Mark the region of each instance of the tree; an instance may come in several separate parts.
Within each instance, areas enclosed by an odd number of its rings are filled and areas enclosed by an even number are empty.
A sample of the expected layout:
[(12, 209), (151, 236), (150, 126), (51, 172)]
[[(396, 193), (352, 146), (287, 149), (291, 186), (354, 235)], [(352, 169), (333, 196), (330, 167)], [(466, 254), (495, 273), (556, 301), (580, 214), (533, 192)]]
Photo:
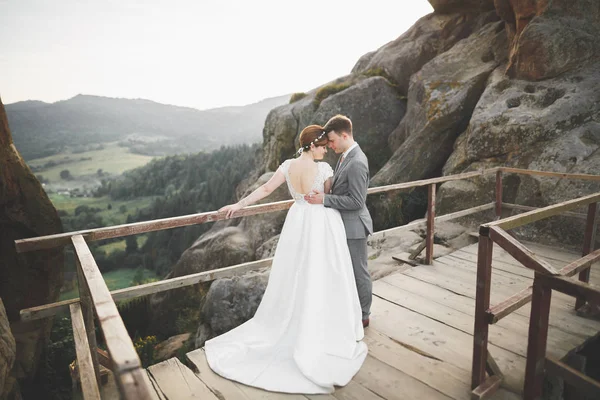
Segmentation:
[(61, 179), (66, 180), (72, 180), (73, 178), (73, 176), (71, 175), (69, 170), (62, 170), (60, 173), (60, 175)]
[(138, 249), (138, 245), (137, 240), (135, 236), (127, 236), (125, 240), (126, 240), (126, 253), (132, 253), (137, 251)]

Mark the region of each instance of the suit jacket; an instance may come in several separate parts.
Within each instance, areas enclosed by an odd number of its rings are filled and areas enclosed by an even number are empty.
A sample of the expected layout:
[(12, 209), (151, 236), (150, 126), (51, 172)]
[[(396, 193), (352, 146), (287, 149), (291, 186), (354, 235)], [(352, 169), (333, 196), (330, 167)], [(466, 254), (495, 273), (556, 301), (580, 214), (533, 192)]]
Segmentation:
[(371, 217), (366, 205), (367, 190), (369, 185), (370, 178), (367, 158), (358, 145), (349, 152), (341, 166), (338, 160), (332, 183), (331, 193), (324, 196), (324, 206), (339, 210), (344, 223), (347, 239), (362, 239), (373, 233), (373, 226)]

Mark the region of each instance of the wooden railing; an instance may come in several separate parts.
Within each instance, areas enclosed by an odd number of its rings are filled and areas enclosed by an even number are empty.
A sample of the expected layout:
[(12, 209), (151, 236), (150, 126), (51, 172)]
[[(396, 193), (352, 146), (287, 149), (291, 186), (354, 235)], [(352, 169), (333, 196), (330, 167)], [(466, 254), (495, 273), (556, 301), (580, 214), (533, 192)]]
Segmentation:
[[(600, 192), (590, 195), (542, 208), (527, 207), (509, 204), (507, 208), (528, 210), (527, 212), (480, 225), (477, 264), (476, 306), (475, 311), (472, 376), (472, 397), (478, 399), (486, 398), (495, 392), (502, 382), (503, 375), (488, 350), (488, 337), (489, 325), (495, 323), (532, 300), (524, 393), (526, 400), (540, 398), (545, 356), (551, 289), (564, 291), (577, 297), (576, 308), (584, 304), (586, 298), (598, 299), (597, 289), (592, 289), (588, 284), (591, 265), (600, 259), (600, 250), (593, 251), (597, 222), (597, 206), (600, 199)], [(506, 231), (560, 214), (586, 219), (583, 249), (583, 257), (558, 270), (542, 259), (513, 237)], [(492, 252), (494, 243), (501, 247), (524, 266), (536, 272), (533, 285), (526, 288), (496, 305), (490, 307)], [(501, 178), (502, 171), (531, 175), (551, 176), (576, 179), (600, 180), (600, 176), (576, 174), (560, 174), (541, 171), (531, 171), (502, 168), (498, 173), (497, 184)], [(587, 388), (594, 386), (589, 379), (580, 374), (575, 374), (558, 361), (551, 360), (546, 363), (548, 371), (558, 373), (564, 378), (579, 382), (587, 382)], [(569, 212), (581, 206), (588, 206), (587, 215)], [(566, 278), (579, 273), (579, 280), (585, 283), (579, 283)]]
[[(148, 399), (150, 395), (147, 378), (116, 307), (115, 301), (135, 298), (217, 279), (239, 275), (271, 265), (272, 259), (261, 260), (141, 285), (109, 292), (88, 246), (87, 242), (217, 221), (224, 219), (226, 215), (215, 211), (184, 216), (24, 239), (15, 241), (17, 252), (26, 252), (73, 245), (76, 256), (80, 298), (20, 310), (21, 320), (30, 321), (53, 316), (62, 311), (70, 310), (71, 314), (77, 353), (78, 369), (85, 399), (99, 399), (99, 367), (94, 320), (95, 316), (103, 333), (110, 360), (104, 364), (112, 370), (123, 399)], [(426, 218), (410, 222), (405, 225), (374, 233), (372, 239), (385, 238), (389, 233), (425, 225), (427, 229), (426, 238), (426, 262), (431, 265), (433, 258), (433, 241), (436, 222), (445, 221), (493, 209), (498, 217), (502, 214), (502, 171), (562, 177), (572, 177), (559, 173), (499, 168), (492, 168), (454, 175), (378, 187), (368, 188), (368, 194), (373, 194), (428, 186), (428, 210)], [(496, 194), (494, 202), (439, 216), (435, 216), (435, 196), (437, 185), (445, 182), (483, 176), (496, 173)], [(285, 210), (291, 208), (292, 200), (247, 207), (237, 212), (235, 218)], [(600, 176), (578, 174), (571, 176), (581, 179), (600, 180)]]

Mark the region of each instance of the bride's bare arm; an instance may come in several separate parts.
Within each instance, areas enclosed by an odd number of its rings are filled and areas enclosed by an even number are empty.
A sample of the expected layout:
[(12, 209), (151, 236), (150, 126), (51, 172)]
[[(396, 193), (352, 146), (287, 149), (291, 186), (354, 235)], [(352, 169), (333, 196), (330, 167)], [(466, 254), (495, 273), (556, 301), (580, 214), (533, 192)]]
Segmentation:
[(228, 205), (218, 210), (220, 212), (227, 212), (226, 218), (230, 218), (235, 212), (242, 208), (250, 205), (268, 196), (283, 183), (285, 182), (285, 177), (281, 169), (278, 169), (272, 177), (264, 184), (255, 190), (249, 195), (234, 204)]

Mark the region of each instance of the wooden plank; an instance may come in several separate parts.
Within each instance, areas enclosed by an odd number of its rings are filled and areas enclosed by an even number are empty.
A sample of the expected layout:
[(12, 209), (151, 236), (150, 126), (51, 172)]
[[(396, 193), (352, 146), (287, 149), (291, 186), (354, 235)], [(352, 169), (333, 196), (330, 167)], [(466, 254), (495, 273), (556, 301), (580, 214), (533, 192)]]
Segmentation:
[[(455, 292), (424, 282), (404, 274), (396, 273), (376, 281), (393, 285), (398, 290), (395, 296), (388, 296), (409, 309), (419, 302), (425, 304), (417, 308), (416, 306), (412, 311), (418, 312), (430, 318), (446, 324), (453, 322), (457, 328), (460, 321), (465, 330), (472, 334), (472, 328), (468, 328), (468, 322), (461, 322), (462, 318), (457, 318), (452, 310), (460, 311), (469, 317), (472, 326), (475, 302), (473, 298), (467, 297)], [(523, 315), (515, 313), (509, 316), (490, 329), (489, 336), (490, 344), (509, 347), (511, 351), (519, 354), (526, 355), (526, 343), (522, 340), (513, 340), (514, 336), (526, 337), (529, 325), (529, 314), (522, 311)], [(549, 353), (562, 357), (585, 340), (585, 336), (573, 334), (551, 325), (548, 339)], [(560, 321), (561, 329), (570, 325), (575, 332), (580, 330), (576, 324), (580, 319), (573, 313), (568, 322)], [(377, 283), (377, 290), (376, 295), (381, 292), (381, 284)], [(512, 340), (513, 346), (506, 346)], [(596, 325), (600, 330), (600, 322)], [(442, 317), (448, 312), (447, 318)], [(406, 302), (407, 298), (412, 300)], [(439, 311), (434, 311), (437, 307)], [(470, 377), (468, 381), (470, 387)]]
[[(513, 210), (528, 211), (537, 210), (541, 208), (539, 207), (535, 207), (515, 204), (509, 203), (503, 203), (501, 207)], [(564, 216), (566, 216), (585, 220), (586, 219), (586, 215), (581, 213), (571, 212), (566, 211), (568, 212), (563, 212), (559, 215)]]
[(419, 254), (424, 250), (427, 245), (427, 240), (423, 240), (415, 250), (411, 252), (408, 258), (410, 259), (408, 260), (415, 260)]
[(160, 390), (167, 399), (189, 399), (216, 400), (218, 399), (208, 387), (188, 368), (175, 357), (151, 366), (147, 369), (158, 385)]
[[(188, 215), (120, 225), (64, 233), (17, 240), (15, 242), (17, 252), (26, 252), (63, 246), (71, 242), (71, 237), (76, 236), (83, 236), (86, 241), (95, 241), (99, 240), (140, 234), (154, 231), (163, 230), (218, 221), (225, 219), (226, 214), (215, 211), (207, 212)], [(289, 209), (294, 202), (293, 200), (282, 201), (246, 207), (236, 212), (234, 218), (238, 218), (247, 216), (286, 210)]]
[[(584, 240), (582, 256), (586, 256), (594, 249), (596, 234), (597, 213), (598, 203), (592, 203), (588, 205), (588, 210), (586, 222), (586, 227), (584, 235)], [(586, 268), (579, 272), (579, 281), (588, 283), (590, 278), (590, 269)], [(581, 297), (577, 297), (576, 301), (575, 308), (578, 309), (585, 304), (585, 299)]]
[(495, 324), (500, 320), (523, 306), (531, 301), (532, 293), (532, 286), (529, 286), (498, 304), (494, 305), (490, 309), (486, 311), (489, 324)]
[(497, 218), (501, 218), (502, 214), (502, 205), (503, 207), (502, 200), (503, 194), (502, 189), (503, 191), (502, 182), (502, 172), (503, 171), (499, 170), (496, 173), (496, 179), (495, 202), (495, 211)]
[(122, 373), (117, 380), (116, 376), (115, 379), (118, 384), (119, 390), (121, 394), (121, 398), (125, 400), (150, 400), (155, 399), (156, 392), (155, 392), (153, 387), (148, 386), (146, 371), (139, 367)]
[(207, 362), (205, 352), (203, 348), (186, 353), (186, 357), (194, 364), (195, 368), (194, 372), (199, 379), (214, 393), (222, 399), (233, 400), (251, 400), (251, 397), (246, 394), (234, 381), (226, 379), (213, 372)]
[(434, 239), (435, 227), (434, 223), (435, 215), (435, 204), (436, 184), (432, 184), (428, 186), (428, 203), (427, 218), (426, 241), (426, 250), (425, 263), (431, 265), (433, 260), (433, 253)]
[(367, 389), (358, 383), (354, 381), (350, 381), (345, 387), (339, 388), (335, 391), (333, 395), (336, 399), (341, 400), (385, 400), (373, 392)]
[(562, 178), (569, 179), (578, 179), (585, 180), (600, 181), (600, 175), (582, 174), (564, 173), (545, 171), (538, 170), (524, 169), (505, 167), (500, 167), (499, 169), (504, 172), (520, 174), (521, 175), (542, 176)]
[[(373, 284), (373, 293), (378, 297), (392, 303), (400, 305), (404, 308), (444, 324), (471, 336), (473, 332), (473, 310), (469, 313), (463, 312), (452, 308), (446, 305), (428, 299), (418, 294), (411, 293), (393, 285), (384, 279), (376, 280)], [(489, 332), (489, 342), (507, 351), (523, 357), (526, 357), (526, 343), (520, 341), (522, 334), (526, 332), (526, 326), (522, 327), (523, 332), (515, 331), (511, 331), (502, 327)]]
[(87, 282), (79, 260), (76, 257), (76, 267), (78, 282), (78, 289), (81, 301), (80, 304), (88, 341), (89, 349), (90, 347), (92, 365), (94, 370), (98, 388), (102, 386), (97, 351), (97, 344), (95, 331), (93, 303)]
[(470, 386), (474, 389), (481, 385), (485, 379), (485, 372), (488, 344), (488, 336), (489, 326), (486, 319), (486, 311), (489, 307), (490, 301), (491, 279), (491, 266), (493, 243), (491, 239), (481, 235), (479, 238), (476, 293), (475, 318), (474, 329), (473, 346), (472, 382)]
[(492, 394), (496, 392), (500, 386), (502, 382), (502, 377), (494, 375), (489, 377), (479, 386), (473, 390), (471, 398), (474, 400), (481, 400), (490, 398)]
[(456, 400), (464, 399), (469, 394), (469, 372), (452, 364), (416, 348), (407, 343), (392, 338), (370, 326), (365, 332), (364, 342), (369, 346), (369, 355), (385, 363)]
[(73, 334), (77, 357), (77, 369), (79, 373), (84, 400), (96, 399), (100, 399), (99, 387), (94, 369), (87, 333), (85, 327), (81, 306), (78, 304), (72, 304), (70, 307), (71, 319), (73, 330)]
[[(110, 293), (114, 301), (118, 301), (140, 297), (174, 289), (189, 286), (202, 282), (206, 282), (222, 278), (242, 275), (248, 272), (262, 268), (269, 267), (272, 263), (272, 258), (268, 258), (227, 267), (183, 276), (112, 291)], [(21, 310), (21, 321), (29, 321), (44, 318), (54, 315), (68, 308), (69, 305), (80, 301), (78, 299), (69, 300)]]
[(355, 375), (354, 380), (355, 381), (386, 400), (410, 400), (417, 399), (440, 400), (450, 400), (451, 398), (442, 393), (407, 375), (385, 363), (369, 355), (366, 358), (360, 371)]
[(493, 227), (489, 231), (490, 238), (512, 256), (526, 267), (541, 273), (545, 273), (553, 275), (557, 275), (558, 273), (552, 266), (544, 260), (537, 257), (534, 253), (511, 236), (501, 228)]
[(491, 376), (499, 376), (497, 377), (503, 378), (503, 374), (501, 368), (500, 368), (491, 354), (488, 349), (488, 355), (486, 365), (486, 372)]
[[(198, 349), (191, 352), (187, 353), (187, 358), (193, 363), (197, 370), (195, 374), (209, 389), (219, 397), (222, 396), (226, 399), (255, 400), (255, 399), (268, 400), (274, 400), (282, 398), (289, 400), (299, 400), (306, 399), (307, 395), (293, 394), (287, 394), (275, 392), (271, 392), (223, 378), (211, 370), (206, 359), (204, 349)], [(319, 395), (320, 398), (327, 399), (329, 395)]]
[(575, 297), (580, 297), (596, 304), (600, 303), (600, 288), (592, 286), (586, 283), (559, 276), (549, 277), (551, 276), (540, 276), (539, 280), (543, 283), (545, 287), (565, 293)]
[(145, 384), (148, 389), (150, 399), (153, 400), (166, 400), (162, 393), (160, 395), (157, 392), (153, 382), (151, 380), (146, 370), (143, 370), (142, 377), (143, 380)]
[[(389, 302), (374, 295), (373, 300), (371, 323), (369, 329), (373, 328), (397, 342), (402, 343), (412, 350), (455, 366), (470, 372), (472, 365), (472, 354), (463, 350), (472, 346), (473, 336), (423, 315)], [(490, 347), (499, 365), (505, 373), (506, 379), (506, 387), (513, 391), (518, 392), (522, 391), (522, 385), (525, 361), (524, 357), (515, 354), (492, 344)]]
[(420, 265), (420, 263), (410, 258), (411, 254), (406, 252), (402, 252), (400, 253), (392, 256), (392, 259), (396, 260), (396, 261), (408, 264), (414, 267)]
[[(446, 264), (441, 267), (437, 264), (444, 264), (446, 257), (442, 257), (434, 261), (433, 267), (415, 268), (408, 269), (402, 272), (403, 274), (453, 292), (474, 300), (476, 288), (475, 284), (476, 280), (475, 271), (469, 271), (465, 268), (456, 267), (455, 269), (449, 268), (453, 264)], [(551, 323), (555, 328), (580, 338), (586, 338), (596, 333), (600, 328), (600, 322), (594, 320), (577, 317), (573, 309), (574, 299), (571, 298), (571, 302), (555, 302), (557, 296), (553, 296), (553, 313)], [(493, 274), (492, 281), (494, 285), (491, 295), (491, 302), (499, 302), (518, 291), (510, 288), (512, 286), (519, 289), (524, 288), (516, 281), (511, 285), (503, 283), (506, 278)], [(515, 311), (515, 313), (529, 319), (530, 304)]]
[(140, 367), (141, 364), (132, 342), (109, 291), (90, 250), (82, 236), (74, 236), (72, 239), (75, 250), (75, 256), (81, 265), (81, 269), (85, 277), (98, 319), (99, 325), (102, 330), (110, 357), (113, 363), (113, 371), (118, 381), (119, 372)]
[(542, 396), (542, 385), (544, 376), (543, 365), (546, 355), (546, 346), (547, 342), (550, 308), (552, 291), (548, 288), (544, 287), (542, 283), (538, 278), (543, 276), (538, 273), (534, 281), (532, 298), (531, 315), (528, 337), (528, 349), (525, 376), (524, 397), (527, 399), (536, 399)]
[(600, 382), (597, 381), (583, 374), (564, 363), (549, 357), (547, 357), (544, 365), (545, 369), (548, 374), (560, 377), (567, 383), (575, 387), (579, 393), (584, 394), (593, 398), (600, 398)]
[(558, 215), (563, 212), (571, 210), (581, 206), (600, 201), (600, 193), (596, 193), (589, 195), (574, 199), (545, 207), (488, 223), (482, 225), (483, 228), (488, 228), (496, 226), (506, 230), (512, 229), (524, 225), (543, 219), (553, 216)]

